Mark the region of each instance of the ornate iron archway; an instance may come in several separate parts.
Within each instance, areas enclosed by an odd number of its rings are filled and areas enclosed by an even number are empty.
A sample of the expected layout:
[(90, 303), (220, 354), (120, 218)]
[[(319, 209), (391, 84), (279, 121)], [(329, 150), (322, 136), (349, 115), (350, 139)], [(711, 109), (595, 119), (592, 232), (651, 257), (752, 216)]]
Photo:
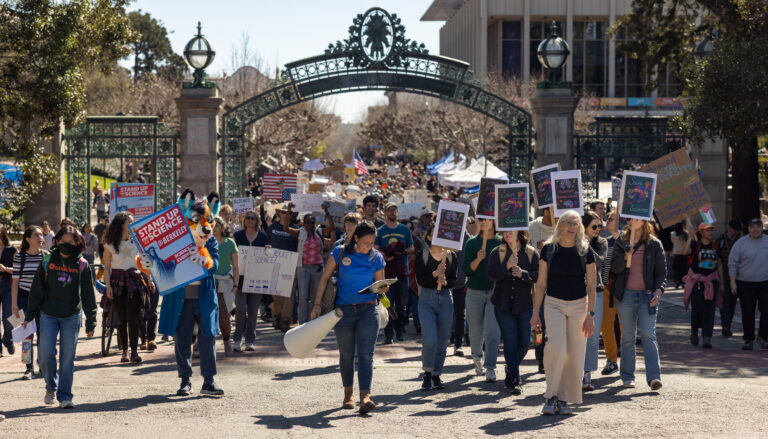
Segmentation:
[(485, 90), (469, 68), (469, 63), (441, 56), (430, 55), (424, 45), (405, 38), (405, 28), (396, 14), (391, 14), (380, 8), (371, 8), (366, 13), (357, 15), (349, 29), (349, 38), (328, 46), (324, 54), (287, 64), (279, 80), (268, 90), (246, 101), (224, 114), (220, 149), (223, 177), (223, 198), (230, 199), (241, 195), (245, 187), (246, 172), (245, 127), (264, 117), (298, 103), (325, 96), (347, 92), (377, 90), (414, 93), (442, 99), (464, 106), (487, 116), (508, 127), (508, 160), (504, 168), (511, 177), (526, 181), (532, 158), (533, 131), (531, 114), (503, 98)]
[(179, 160), (178, 145), (178, 133), (166, 127), (157, 116), (88, 116), (85, 122), (66, 131), (63, 137), (65, 148), (63, 158), (65, 163), (67, 196), (66, 213), (76, 224), (90, 223), (91, 203), (91, 175), (92, 167), (97, 159), (110, 160), (120, 159), (120, 168), (122, 173), (124, 160), (150, 160), (152, 165), (150, 183), (155, 183), (155, 210), (173, 204), (176, 199), (176, 187), (179, 180), (178, 166)]

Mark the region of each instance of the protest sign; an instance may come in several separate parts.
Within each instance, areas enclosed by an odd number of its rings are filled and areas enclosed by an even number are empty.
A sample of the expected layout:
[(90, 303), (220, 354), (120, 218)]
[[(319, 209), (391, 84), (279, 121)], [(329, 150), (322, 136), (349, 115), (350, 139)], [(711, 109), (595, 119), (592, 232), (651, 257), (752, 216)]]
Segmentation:
[(242, 273), (244, 277), (242, 291), (246, 293), (255, 293), (290, 297), (292, 290), (295, 275), (298, 253), (270, 248), (247, 246), (241, 246), (238, 250)]
[(422, 204), (423, 206), (428, 207), (429, 195), (427, 189), (408, 189), (403, 192), (403, 203), (412, 203), (417, 202)]
[(619, 215), (626, 218), (638, 219), (649, 221), (653, 221), (653, 209), (655, 194), (656, 178), (656, 174), (628, 171), (624, 171), (620, 193), (621, 197), (619, 201)]
[(320, 183), (310, 183), (308, 186), (307, 193), (313, 193), (311, 194), (321, 193), (323, 189), (323, 185)]
[(480, 183), (479, 195), (476, 210), (475, 208), (477, 218), (490, 219), (495, 219), (495, 211), (494, 213), (495, 205), (494, 201), (495, 195), (495, 186), (499, 184), (505, 184), (509, 181), (505, 179), (495, 179), (482, 177)]
[(389, 177), (393, 177), (397, 175), (398, 173), (398, 167), (395, 165), (388, 165), (387, 170), (387, 176)]
[(612, 193), (612, 200), (618, 202), (620, 195), (621, 192), (622, 178), (616, 177), (611, 177)]
[(135, 244), (141, 253), (146, 253), (151, 259), (153, 264), (149, 268), (160, 295), (165, 295), (207, 275), (206, 270), (198, 264), (190, 261), (190, 255), (198, 250), (179, 204), (175, 204), (165, 209), (133, 223), (129, 227)]
[(685, 149), (681, 148), (654, 161), (642, 167), (639, 171), (657, 174), (657, 179), (656, 195), (654, 204), (655, 214), (663, 228), (671, 227), (676, 223), (682, 221), (691, 216), (696, 215), (704, 207), (711, 205), (711, 201), (705, 190), (702, 182)]
[(345, 181), (349, 183), (352, 183), (356, 181), (356, 168), (352, 167), (345, 167), (344, 170)]
[(412, 217), (420, 218), (424, 206), (420, 203), (403, 203), (405, 204), (400, 204), (396, 207), (398, 208), (397, 219), (408, 219)]
[(233, 211), (235, 215), (243, 214), (253, 210), (254, 206), (253, 199), (250, 197), (245, 197), (243, 198), (236, 198), (232, 199), (233, 205)]
[(391, 202), (399, 205), (402, 204), (403, 204), (403, 198), (395, 195), (393, 195), (388, 198), (388, 202)]
[(265, 174), (263, 178), (263, 195), (265, 199), (283, 201), (290, 200), (290, 195), (297, 192), (297, 176), (293, 174)]
[(344, 217), (347, 213), (345, 203), (340, 201), (331, 201), (329, 204), (329, 213), (333, 220), (335, 227), (343, 229), (344, 225), (343, 223)]
[(141, 219), (154, 212), (155, 202), (154, 184), (130, 183), (117, 183), (110, 191), (110, 221), (114, 218), (115, 214), (121, 212), (130, 212), (135, 220)]
[(314, 193), (310, 194), (291, 194), (291, 201), (294, 205), (294, 211), (301, 212), (322, 212), (322, 202), (323, 204), (322, 194), (318, 193)]
[(342, 164), (332, 165), (331, 169), (330, 176), (333, 181), (340, 182), (345, 182), (345, 166)]
[(443, 247), (459, 251), (462, 250), (466, 227), (468, 211), (470, 206), (466, 204), (441, 200), (438, 205), (437, 220), (434, 229), (432, 240), (432, 245)]
[(556, 163), (535, 169), (530, 172), (531, 185), (534, 192), (534, 200), (538, 209), (543, 209), (553, 205), (551, 173), (560, 170), (560, 164)]
[(716, 222), (716, 218), (714, 212), (714, 211), (711, 206), (706, 206), (700, 210), (700, 214), (704, 223), (708, 224), (712, 224)]
[(567, 171), (557, 171), (551, 173), (552, 195), (552, 199), (554, 202), (554, 214), (555, 218), (559, 218), (561, 214), (569, 210), (574, 210), (580, 215), (584, 214), (582, 197), (581, 170), (569, 170)]
[(529, 220), (529, 185), (527, 184), (509, 184), (496, 186), (495, 200), (496, 228), (499, 231), (511, 231), (528, 230)]

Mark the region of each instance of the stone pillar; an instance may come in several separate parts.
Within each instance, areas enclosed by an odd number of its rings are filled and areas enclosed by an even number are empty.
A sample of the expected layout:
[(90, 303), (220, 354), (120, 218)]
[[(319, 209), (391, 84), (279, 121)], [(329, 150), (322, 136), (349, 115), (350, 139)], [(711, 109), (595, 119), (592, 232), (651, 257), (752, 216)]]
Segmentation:
[(206, 196), (213, 191), (218, 191), (217, 131), (219, 119), (218, 114), (223, 101), (218, 95), (218, 88), (182, 88), (180, 97), (175, 99), (180, 117), (180, 133), (181, 137), (180, 160), (181, 167), (180, 182), (182, 190), (189, 188), (193, 190), (198, 197)]
[(710, 198), (715, 215), (716, 221), (715, 225), (716, 229), (716, 237), (726, 229), (726, 225), (729, 219), (729, 211), (727, 199), (728, 148), (727, 143), (724, 139), (707, 140), (700, 148), (693, 148), (692, 155), (694, 160), (698, 159), (699, 165), (702, 170), (702, 181), (705, 189)]
[(531, 104), (536, 134), (536, 149), (535, 168), (554, 163), (560, 163), (563, 170), (573, 169), (574, 165), (573, 142), (574, 120), (574, 112), (579, 99), (573, 95), (572, 88), (537, 88), (531, 100)]
[(59, 182), (53, 184), (46, 189), (43, 193), (24, 213), (24, 221), (26, 225), (41, 225), (43, 221), (48, 221), (51, 226), (52, 230), (57, 230), (60, 222), (65, 215), (65, 188), (66, 182), (65, 178), (64, 165), (62, 158), (64, 148), (62, 138), (65, 130), (63, 122), (54, 133), (51, 138), (41, 141), (41, 145), (46, 153), (51, 153), (55, 155), (59, 162)]

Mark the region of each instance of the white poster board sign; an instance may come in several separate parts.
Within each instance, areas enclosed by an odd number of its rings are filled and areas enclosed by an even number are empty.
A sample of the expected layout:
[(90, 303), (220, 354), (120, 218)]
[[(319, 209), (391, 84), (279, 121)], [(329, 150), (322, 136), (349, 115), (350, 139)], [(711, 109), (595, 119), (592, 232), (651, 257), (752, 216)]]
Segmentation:
[(653, 212), (656, 190), (657, 174), (631, 171), (624, 171), (618, 207), (619, 216), (623, 218), (629, 218), (650, 221), (654, 221)]
[(433, 245), (458, 251), (462, 250), (463, 246), (469, 208), (469, 204), (441, 200), (438, 205), (437, 220), (434, 228), (432, 240)]
[(410, 189), (403, 192), (403, 203), (413, 203), (417, 202), (421, 204), (426, 207), (428, 206), (429, 196), (427, 189)]
[(301, 212), (322, 212), (322, 202), (323, 204), (322, 194), (318, 193), (314, 193), (312, 194), (291, 194), (291, 201), (294, 205), (294, 211)]
[(420, 203), (406, 203), (404, 204), (400, 204), (396, 207), (398, 208), (397, 219), (409, 219), (413, 217), (419, 218), (423, 210), (423, 205)]
[(241, 265), (241, 273), (244, 277), (242, 289), (243, 293), (255, 293), (290, 297), (292, 291), (296, 268), (298, 253), (270, 248), (247, 246), (241, 246), (238, 251), (239, 261)]
[(250, 197), (245, 197), (243, 198), (236, 198), (232, 199), (233, 205), (233, 211), (235, 215), (243, 214), (251, 211), (254, 207), (253, 199)]
[(116, 187), (111, 190), (112, 197), (110, 201), (110, 221), (113, 219), (115, 214), (121, 212), (130, 212), (135, 220), (139, 220), (153, 213), (155, 204), (155, 188), (154, 184), (119, 183)]
[(565, 171), (551, 172), (552, 188), (552, 197), (554, 204), (554, 213), (556, 218), (559, 218), (565, 211), (572, 210), (583, 216), (584, 212), (583, 204), (581, 170), (569, 170)]

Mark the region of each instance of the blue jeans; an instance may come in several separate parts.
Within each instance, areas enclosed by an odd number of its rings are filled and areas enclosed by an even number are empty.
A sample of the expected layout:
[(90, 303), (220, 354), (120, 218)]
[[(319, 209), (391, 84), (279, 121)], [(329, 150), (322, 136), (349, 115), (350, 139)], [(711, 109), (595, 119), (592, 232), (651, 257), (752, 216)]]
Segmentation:
[(626, 289), (622, 301), (615, 301), (622, 329), (620, 372), (622, 381), (630, 381), (635, 379), (635, 369), (636, 355), (635, 348), (637, 331), (639, 330), (644, 353), (646, 372), (646, 382), (655, 379), (660, 379), (660, 362), (655, 328), (657, 313), (651, 314), (649, 310), (649, 299), (653, 293), (648, 291), (641, 291)]
[(207, 336), (202, 322), (198, 299), (185, 299), (176, 332), (174, 336), (175, 346), (175, 354), (179, 376), (183, 382), (188, 382), (192, 374), (192, 342), (194, 326), (197, 321), (198, 327), (197, 341), (199, 349), (201, 374), (204, 378), (205, 383), (212, 383), (216, 373), (215, 338)]
[(408, 308), (410, 313), (413, 317), (414, 327), (421, 327), (421, 322), (420, 322), (418, 305), (419, 301), (419, 295), (415, 292), (409, 288), (408, 295)]
[(493, 290), (475, 290), (467, 287), (466, 300), (466, 306), (467, 318), (469, 326), (469, 335), (472, 355), (473, 359), (479, 359), (483, 358), (483, 345), (485, 345), (485, 355), (483, 367), (487, 369), (495, 370), (500, 342), (500, 330), (494, 314), (494, 307), (491, 301)]
[(530, 321), (533, 312), (532, 308), (520, 314), (509, 314), (497, 308), (494, 308), (496, 319), (500, 328), (501, 336), (504, 342), (504, 354), (506, 365), (506, 373), (514, 380), (520, 380), (519, 366), (526, 354), (530, 345), (531, 335), (531, 330)]
[(348, 387), (354, 384), (355, 356), (357, 352), (359, 389), (369, 391), (371, 387), (373, 368), (373, 355), (379, 327), (379, 316), (376, 304), (359, 304), (357, 305), (341, 305), (337, 307), (343, 311), (343, 316), (334, 329), (340, 356), (339, 363), (343, 386)]
[(318, 285), (323, 272), (322, 265), (307, 265), (297, 268), (298, 276), (298, 323), (302, 324), (309, 321), (310, 303), (314, 303)]
[(419, 310), (422, 326), (422, 362), (423, 370), (437, 376), (441, 374), (446, 355), (446, 351), (450, 337), (453, 320), (453, 303), (450, 290), (446, 289), (439, 291), (422, 287), (418, 303)]
[(385, 337), (390, 339), (393, 337), (395, 328), (399, 331), (401, 331), (407, 323), (408, 318), (406, 314), (406, 306), (408, 299), (409, 292), (408, 281), (407, 277), (397, 281), (395, 284), (391, 285), (387, 293), (386, 294), (397, 315), (397, 319), (390, 319), (385, 329)]
[(603, 312), (604, 292), (599, 290), (596, 294), (594, 322), (594, 333), (587, 339), (584, 370), (586, 372), (592, 372), (598, 370), (598, 358), (599, 340), (602, 323)]
[[(46, 390), (56, 391), (56, 397), (59, 402), (70, 400), (74, 397), (71, 392), (74, 372), (74, 362), (79, 333), (82, 323), (81, 312), (78, 311), (70, 316), (62, 318), (54, 317), (41, 312), (40, 322), (39, 357), (42, 374), (45, 380)], [(60, 352), (57, 371), (56, 346), (60, 334)]]

